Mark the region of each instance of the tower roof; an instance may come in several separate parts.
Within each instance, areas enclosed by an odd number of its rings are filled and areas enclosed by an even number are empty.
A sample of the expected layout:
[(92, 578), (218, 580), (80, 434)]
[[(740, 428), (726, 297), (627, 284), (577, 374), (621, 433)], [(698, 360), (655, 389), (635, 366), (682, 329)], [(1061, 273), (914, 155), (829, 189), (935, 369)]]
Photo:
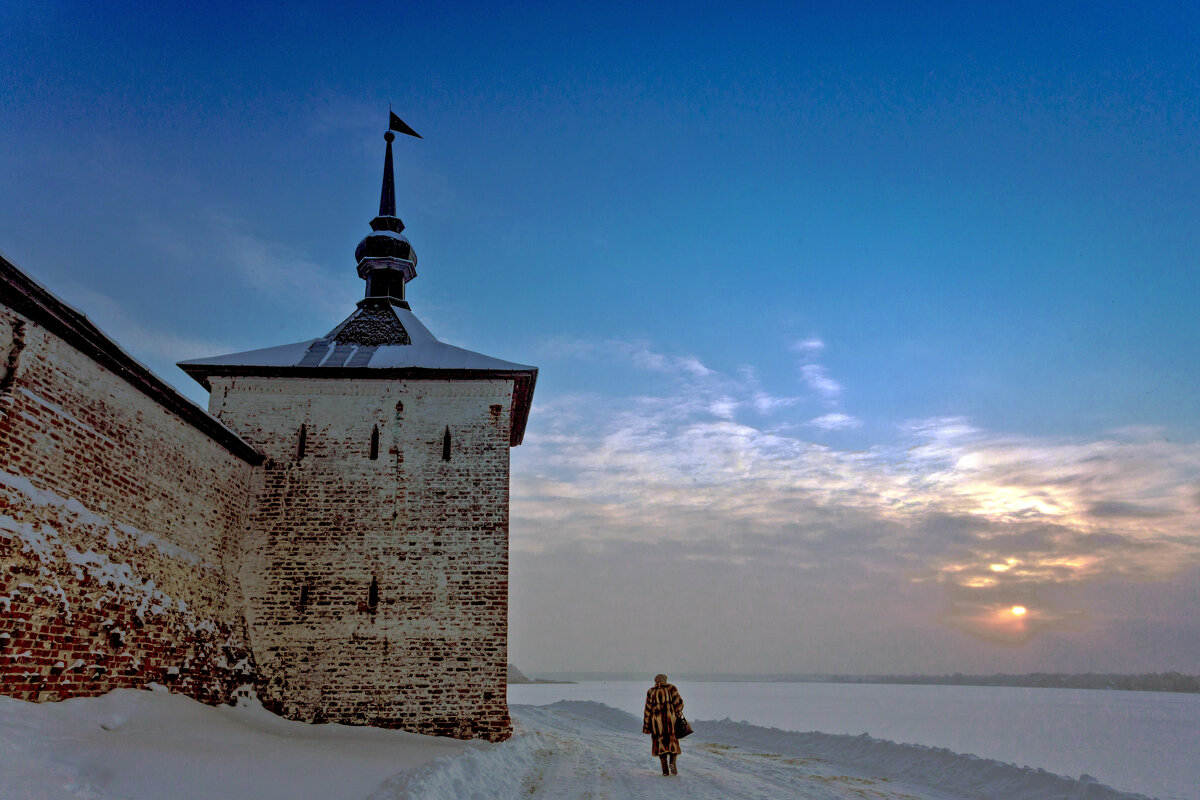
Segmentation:
[(211, 391), (210, 376), (296, 377), (341, 379), (406, 378), (427, 378), (447, 380), (514, 379), (514, 395), (511, 416), (511, 444), (518, 445), (522, 440), (538, 372), (536, 367), (502, 360), (441, 342), (406, 308), (362, 301), (351, 315), (323, 337), (272, 347), (180, 362), (178, 366)]
[[(445, 380), (501, 379), (514, 380), (510, 443), (515, 446), (523, 439), (538, 368), (502, 360), (441, 342), (414, 315), (404, 297), (404, 285), (415, 276), (416, 255), (402, 232), (404, 225), (396, 215), (392, 155), (393, 134), (390, 129), (384, 136), (387, 143), (379, 214), (371, 222), (372, 232), (359, 245), (355, 252), (359, 275), (366, 280), (366, 296), (348, 318), (323, 337), (273, 347), (179, 362), (178, 366), (207, 389), (211, 390), (210, 376), (308, 377), (339, 379), (394, 378), (431, 378)], [(417, 135), (392, 113), (391, 129)]]

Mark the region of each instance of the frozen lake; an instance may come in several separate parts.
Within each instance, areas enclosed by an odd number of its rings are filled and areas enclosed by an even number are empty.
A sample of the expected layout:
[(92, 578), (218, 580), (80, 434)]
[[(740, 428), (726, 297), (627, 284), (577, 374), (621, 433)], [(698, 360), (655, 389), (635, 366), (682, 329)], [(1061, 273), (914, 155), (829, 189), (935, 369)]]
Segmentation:
[[(1002, 687), (880, 685), (806, 683), (678, 682), (690, 719), (729, 719), (788, 730), (869, 735), (894, 741), (940, 747), (1075, 777), (1085, 773), (1111, 786), (1168, 800), (1200, 800), (1200, 694)], [(509, 703), (541, 705), (563, 699), (596, 701), (640, 716), (648, 682), (585, 682), (577, 684), (514, 685), (508, 688)]]

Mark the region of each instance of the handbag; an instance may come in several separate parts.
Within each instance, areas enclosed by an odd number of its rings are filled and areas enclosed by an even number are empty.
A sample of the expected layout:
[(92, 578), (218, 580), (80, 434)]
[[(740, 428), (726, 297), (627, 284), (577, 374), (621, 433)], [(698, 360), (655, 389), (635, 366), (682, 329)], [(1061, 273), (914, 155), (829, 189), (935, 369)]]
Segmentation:
[(682, 739), (694, 732), (692, 727), (685, 717), (679, 715), (675, 722), (675, 734), (677, 739)]

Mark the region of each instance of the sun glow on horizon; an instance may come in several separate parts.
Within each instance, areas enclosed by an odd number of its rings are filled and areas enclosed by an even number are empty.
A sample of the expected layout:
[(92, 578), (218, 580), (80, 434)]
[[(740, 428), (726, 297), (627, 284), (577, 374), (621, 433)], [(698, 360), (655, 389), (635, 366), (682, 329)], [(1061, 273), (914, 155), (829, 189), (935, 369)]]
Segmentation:
[(1014, 605), (1011, 609), (1012, 614), (1016, 616), (1024, 616), (1027, 612), (1027, 608), (1023, 606), (1019, 605)]

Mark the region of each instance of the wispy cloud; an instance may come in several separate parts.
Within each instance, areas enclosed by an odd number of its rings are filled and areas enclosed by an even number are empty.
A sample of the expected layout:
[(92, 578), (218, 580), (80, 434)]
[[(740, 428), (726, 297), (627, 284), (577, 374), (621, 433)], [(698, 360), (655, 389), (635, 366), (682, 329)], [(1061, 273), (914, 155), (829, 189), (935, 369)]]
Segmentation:
[(225, 267), (244, 285), (254, 290), (271, 293), (273, 301), (309, 310), (324, 317), (344, 316), (357, 299), (352, 282), (348, 282), (342, 272), (335, 273), (318, 264), (293, 247), (250, 232), (246, 225), (232, 218), (215, 216), (209, 222), (209, 257), (214, 263)]
[[(1200, 564), (1200, 444), (1169, 442), (1152, 432), (1127, 430), (1085, 440), (1011, 435), (988, 431), (956, 416), (914, 420), (900, 427), (892, 439), (861, 451), (843, 451), (807, 441), (786, 426), (767, 427), (749, 412), (760, 410), (755, 372), (745, 368), (735, 376), (688, 368), (685, 358), (655, 355), (648, 350), (628, 354), (633, 364), (674, 376), (667, 389), (654, 395), (558, 397), (538, 407), (524, 447), (514, 453), (514, 548), (539, 552), (567, 538), (602, 552), (627, 545), (669, 546), (682, 558), (769, 569), (788, 563), (798, 570), (835, 569), (845, 578), (934, 588), (945, 595), (939, 618), (945, 624), (1000, 641), (1023, 641), (1034, 633), (1075, 624), (1081, 610), (1046, 600), (1048, 590), (1104, 580), (1162, 580)], [(861, 424), (849, 414), (832, 412), (806, 422), (813, 428), (832, 430)]]
[(63, 291), (65, 299), (78, 309), (86, 309), (88, 317), (120, 346), (136, 357), (146, 361), (165, 359), (175, 361), (214, 355), (233, 350), (232, 345), (224, 340), (182, 336), (161, 328), (148, 326), (134, 318), (125, 306), (103, 293), (75, 283), (65, 283)]
[(861, 426), (861, 420), (849, 415), (842, 413), (830, 413), (814, 418), (807, 423), (814, 427), (824, 430), (843, 430), (857, 428)]
[(830, 377), (826, 368), (819, 364), (803, 364), (801, 368), (802, 379), (808, 387), (828, 401), (836, 401), (841, 395), (843, 388), (839, 383)]
[(826, 347), (825, 342), (815, 336), (792, 343), (791, 349), (801, 355), (799, 367), (802, 382), (813, 392), (830, 404), (836, 404), (843, 391), (842, 385), (830, 376), (828, 369), (817, 360)]
[(647, 342), (634, 339), (587, 340), (560, 338), (547, 341), (540, 347), (540, 353), (548, 357), (603, 359), (621, 362), (635, 368), (665, 374), (682, 374), (697, 378), (703, 378), (715, 375), (714, 371), (708, 368), (695, 355), (667, 355), (653, 350)]
[(814, 337), (809, 338), (795, 342), (791, 345), (791, 349), (809, 356), (815, 356), (825, 349), (825, 344), (821, 339)]
[(140, 319), (124, 304), (103, 293), (73, 281), (64, 281), (55, 287), (62, 299), (77, 310), (86, 310), (86, 317), (127, 353), (201, 407), (207, 405), (207, 394), (190, 378), (184, 375), (175, 365), (177, 361), (231, 352), (237, 349), (232, 343), (223, 340), (184, 336)]
[[(167, 268), (178, 273), (202, 270), (209, 285), (227, 285), (239, 294), (259, 294), (275, 307), (288, 307), (309, 315), (316, 326), (329, 325), (329, 319), (342, 319), (357, 300), (355, 281), (347, 281), (344, 264), (334, 268), (320, 265), (300, 248), (258, 232), (246, 221), (218, 210), (188, 218), (186, 225), (167, 215), (152, 215), (143, 221), (137, 235), (139, 242)], [(197, 241), (203, 241), (203, 248), (197, 248)]]

